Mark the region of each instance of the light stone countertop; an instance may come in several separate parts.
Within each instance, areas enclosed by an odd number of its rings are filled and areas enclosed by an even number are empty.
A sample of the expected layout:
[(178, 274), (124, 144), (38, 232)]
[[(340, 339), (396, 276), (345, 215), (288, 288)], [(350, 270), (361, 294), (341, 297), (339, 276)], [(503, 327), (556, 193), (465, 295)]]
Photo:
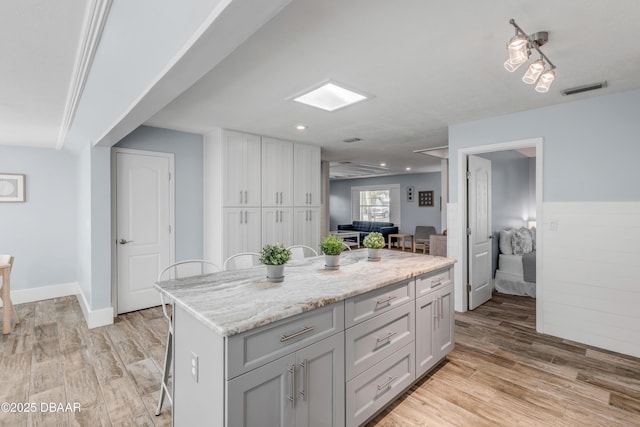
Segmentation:
[(382, 259), (376, 262), (368, 261), (366, 248), (342, 253), (340, 269), (334, 270), (324, 269), (324, 256), (308, 258), (286, 264), (284, 282), (272, 283), (266, 280), (266, 267), (262, 266), (252, 268), (160, 282), (155, 285), (158, 290), (221, 336), (230, 336), (305, 312), (419, 275), (449, 267), (455, 263), (454, 259), (397, 251), (382, 250)]

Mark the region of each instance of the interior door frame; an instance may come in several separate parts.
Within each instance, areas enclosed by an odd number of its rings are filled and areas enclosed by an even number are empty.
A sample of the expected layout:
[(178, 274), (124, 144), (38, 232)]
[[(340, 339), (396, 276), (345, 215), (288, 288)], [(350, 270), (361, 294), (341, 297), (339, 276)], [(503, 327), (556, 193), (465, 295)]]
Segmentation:
[[(543, 159), (543, 137), (463, 148), (459, 149), (457, 162), (458, 204), (457, 216), (459, 221), (457, 234), (460, 240), (454, 246), (459, 248), (460, 253), (456, 254), (459, 261), (458, 265), (462, 268), (462, 275), (454, 276), (456, 305), (456, 310), (465, 313), (468, 309), (468, 296), (465, 283), (468, 272), (467, 265), (468, 259), (467, 230), (467, 180), (466, 176), (468, 156), (486, 153), (534, 147), (536, 151), (536, 239), (537, 246), (544, 249), (543, 192)], [(537, 256), (536, 263), (536, 328), (538, 332), (543, 332), (543, 321), (544, 285), (542, 280), (543, 276), (543, 256)]]
[(116, 157), (118, 153), (164, 157), (169, 160), (169, 171), (171, 175), (171, 179), (169, 188), (170, 220), (171, 231), (170, 236), (170, 263), (175, 262), (175, 165), (173, 153), (145, 150), (115, 147), (112, 147), (111, 154), (111, 256), (111, 294), (114, 317), (118, 317), (118, 277), (117, 238), (117, 169)]

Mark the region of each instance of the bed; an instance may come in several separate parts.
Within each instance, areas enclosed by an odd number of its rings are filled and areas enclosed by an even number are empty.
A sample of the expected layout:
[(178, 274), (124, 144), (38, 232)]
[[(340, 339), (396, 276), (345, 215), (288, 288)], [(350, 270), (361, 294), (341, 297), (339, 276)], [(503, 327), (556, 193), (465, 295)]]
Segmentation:
[(531, 230), (523, 227), (517, 230), (504, 230), (500, 231), (500, 253), (498, 259), (498, 268), (495, 274), (494, 286), (496, 291), (507, 294), (528, 296), (536, 298), (536, 275), (535, 228)]

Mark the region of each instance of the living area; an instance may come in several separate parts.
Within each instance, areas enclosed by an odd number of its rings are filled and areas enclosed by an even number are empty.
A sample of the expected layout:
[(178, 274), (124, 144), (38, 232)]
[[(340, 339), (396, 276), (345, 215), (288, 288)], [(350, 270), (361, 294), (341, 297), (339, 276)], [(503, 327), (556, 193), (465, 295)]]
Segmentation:
[(365, 176), (358, 178), (341, 178), (330, 175), (329, 190), (329, 227), (332, 232), (344, 233), (345, 240), (355, 241), (348, 232), (358, 232), (360, 242), (370, 232), (376, 231), (382, 234), (388, 247), (411, 251), (415, 250), (421, 253), (429, 253), (429, 244), (423, 244), (429, 240), (429, 235), (422, 239), (416, 233), (416, 227), (433, 227), (436, 235), (443, 235), (443, 207), (441, 171), (378, 176)]

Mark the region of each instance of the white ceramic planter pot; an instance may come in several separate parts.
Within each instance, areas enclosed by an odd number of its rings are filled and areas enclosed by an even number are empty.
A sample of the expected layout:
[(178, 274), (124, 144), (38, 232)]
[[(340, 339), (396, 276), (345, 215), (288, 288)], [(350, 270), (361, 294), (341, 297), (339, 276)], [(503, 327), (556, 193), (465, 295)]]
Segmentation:
[(325, 268), (328, 269), (338, 269), (340, 265), (340, 255), (325, 255)]
[(266, 265), (267, 273), (267, 281), (276, 283), (284, 281), (284, 264), (279, 265)]
[(379, 261), (381, 256), (381, 249), (368, 248), (368, 260), (371, 261)]

